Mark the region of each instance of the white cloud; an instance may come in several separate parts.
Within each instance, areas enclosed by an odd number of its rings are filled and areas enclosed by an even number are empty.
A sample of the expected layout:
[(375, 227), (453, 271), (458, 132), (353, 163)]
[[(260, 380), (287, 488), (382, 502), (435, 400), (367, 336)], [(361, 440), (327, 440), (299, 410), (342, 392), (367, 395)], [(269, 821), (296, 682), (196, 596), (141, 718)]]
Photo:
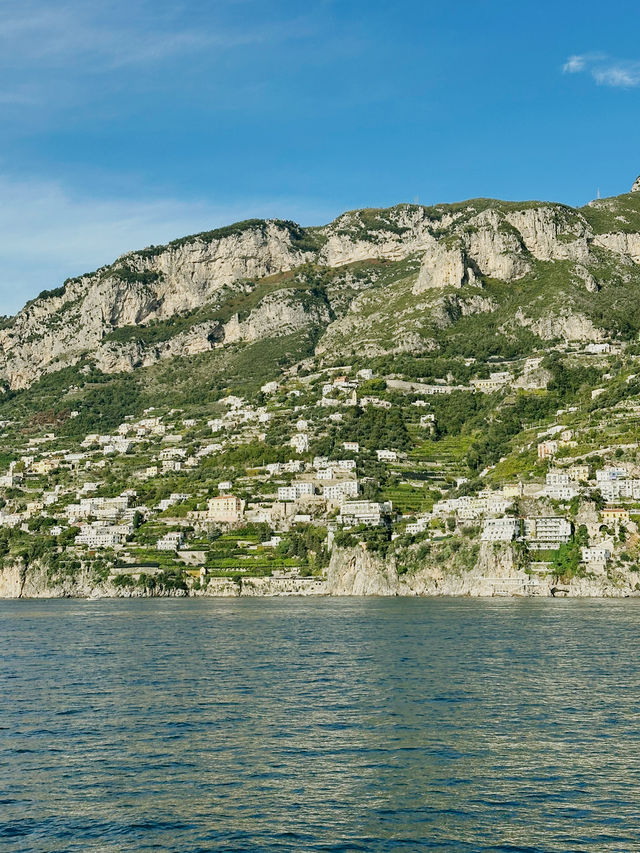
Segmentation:
[(574, 55), (569, 57), (569, 58), (563, 67), (563, 72), (568, 73), (576, 73), (584, 70), (587, 61), (586, 57), (578, 55)]
[(178, 201), (169, 198), (134, 201), (127, 199), (95, 199), (72, 194), (56, 182), (22, 181), (0, 176), (0, 314), (13, 313), (41, 290), (57, 287), (65, 278), (87, 272), (112, 261), (125, 252), (152, 244), (160, 244), (184, 235), (210, 229), (246, 218), (265, 217), (296, 218), (306, 224), (328, 221), (336, 213), (325, 208), (304, 208), (293, 199), (253, 200), (249, 199), (228, 205)]
[(632, 88), (640, 85), (640, 62), (636, 61), (618, 60), (613, 59), (604, 54), (598, 53), (589, 53), (580, 55), (573, 55), (569, 57), (563, 66), (563, 72), (571, 74), (586, 72), (600, 85), (623, 88)]
[(7, 69), (61, 69), (86, 70), (93, 74), (129, 66), (158, 62), (176, 55), (212, 49), (218, 52), (269, 41), (276, 41), (307, 34), (308, 29), (303, 20), (275, 21), (269, 23), (223, 23), (220, 14), (233, 0), (217, 0), (215, 10), (210, 10), (204, 21), (186, 13), (183, 4), (159, 4), (150, 0), (103, 0), (99, 3), (87, 3), (83, 0), (0, 0), (0, 67)]
[(593, 76), (598, 84), (615, 87), (632, 88), (640, 85), (640, 64), (635, 63), (624, 66), (616, 65), (592, 70)]

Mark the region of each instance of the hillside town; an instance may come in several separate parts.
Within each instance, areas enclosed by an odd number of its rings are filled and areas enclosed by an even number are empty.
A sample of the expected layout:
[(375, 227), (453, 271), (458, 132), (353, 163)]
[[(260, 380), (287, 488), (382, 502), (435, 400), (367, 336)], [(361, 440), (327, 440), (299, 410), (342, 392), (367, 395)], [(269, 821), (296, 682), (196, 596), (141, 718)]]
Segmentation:
[[(442, 454), (446, 439), (436, 440), (441, 418), (435, 400), (458, 394), (464, 403), (476, 395), (503, 394), (508, 387), (546, 388), (550, 375), (542, 355), (486, 372), (487, 378), (472, 378), (466, 386), (448, 382), (425, 383), (397, 375), (380, 376), (373, 368), (342, 365), (315, 372), (294, 369), (263, 385), (253, 400), (230, 394), (211, 405), (209, 417), (175, 409), (148, 408), (139, 419), (129, 415), (109, 433), (90, 432), (73, 443), (49, 430), (29, 437), (1, 475), (0, 544), (6, 555), (17, 541), (27, 554), (37, 541), (39, 557), (49, 560), (53, 576), (89, 565), (121, 586), (161, 582), (206, 588), (212, 578), (268, 577), (321, 579), (335, 547), (356, 546), (383, 554), (395, 545), (410, 549), (463, 541), (512, 545), (526, 555), (530, 574), (607, 576), (620, 561), (632, 562), (629, 547), (637, 542), (640, 517), (640, 459), (637, 442), (615, 440), (606, 446), (584, 429), (580, 404), (556, 411), (553, 421), (525, 427), (510, 455), (474, 474), (459, 456)], [(576, 353), (581, 359), (620, 357), (620, 345), (598, 343)], [(619, 404), (626, 418), (640, 406), (626, 401)], [(606, 362), (600, 362), (604, 382), (608, 375)], [(628, 386), (636, 377), (631, 373), (623, 379)], [(13, 424), (4, 421), (2, 428), (9, 434)], [(607, 413), (609, 427), (616, 417)]]

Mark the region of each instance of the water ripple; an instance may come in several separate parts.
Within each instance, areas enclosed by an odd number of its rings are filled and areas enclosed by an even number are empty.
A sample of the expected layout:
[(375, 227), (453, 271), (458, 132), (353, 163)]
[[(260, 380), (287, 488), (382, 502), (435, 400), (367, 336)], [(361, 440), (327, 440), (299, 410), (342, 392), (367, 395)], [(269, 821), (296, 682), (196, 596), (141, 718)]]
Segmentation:
[(639, 655), (637, 637), (640, 602), (388, 600), (244, 600), (236, 601), (0, 601), (0, 848), (8, 853), (253, 853), (441, 851), (445, 853), (630, 853), (638, 848), (636, 825), (640, 804)]

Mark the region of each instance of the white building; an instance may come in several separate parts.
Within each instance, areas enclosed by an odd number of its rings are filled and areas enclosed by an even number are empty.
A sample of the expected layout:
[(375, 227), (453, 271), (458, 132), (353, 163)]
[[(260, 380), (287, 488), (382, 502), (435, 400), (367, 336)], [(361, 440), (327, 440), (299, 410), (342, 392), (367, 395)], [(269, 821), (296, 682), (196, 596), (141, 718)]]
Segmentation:
[(579, 490), (573, 485), (553, 484), (555, 485), (546, 485), (543, 491), (544, 495), (550, 499), (560, 501), (569, 501), (579, 494)]
[(337, 519), (338, 523), (346, 527), (357, 526), (361, 524), (369, 526), (382, 526), (392, 513), (392, 503), (389, 501), (384, 502), (366, 501), (347, 501), (340, 506), (340, 513)]
[(376, 453), (378, 461), (384, 461), (389, 462), (397, 460), (398, 456), (397, 452), (395, 451), (384, 449), (377, 449)]
[(308, 451), (309, 447), (309, 436), (305, 433), (298, 433), (292, 437), (290, 441), (290, 445), (299, 453), (304, 453)]
[(156, 546), (157, 550), (168, 551), (176, 551), (183, 544), (184, 538), (182, 532), (169, 532), (159, 539)]
[(604, 545), (597, 545), (599, 546), (585, 547), (582, 548), (582, 561), (586, 563), (595, 563), (606, 564), (613, 554), (610, 548)]
[(416, 518), (416, 522), (413, 522), (406, 525), (406, 533), (410, 535), (417, 535), (425, 532), (428, 530), (430, 522), (433, 516), (429, 513), (420, 515)]
[(316, 479), (321, 480), (329, 481), (334, 479), (334, 472), (332, 468), (319, 468), (316, 473)]
[(619, 479), (617, 480), (606, 480), (599, 482), (598, 487), (604, 499), (609, 502), (624, 498), (636, 500), (640, 500), (640, 479)]
[(359, 490), (358, 482), (355, 480), (349, 480), (329, 485), (323, 486), (323, 497), (328, 501), (339, 501), (347, 497), (357, 497)]
[(546, 547), (555, 548), (559, 545), (568, 543), (571, 537), (571, 525), (564, 517), (531, 517), (524, 519), (524, 536), (530, 543), (542, 548)]
[(503, 517), (501, 518), (489, 518), (484, 520), (481, 538), (482, 541), (511, 541), (519, 535), (519, 520), (512, 517)]
[(569, 473), (565, 471), (559, 470), (552, 470), (547, 473), (546, 478), (546, 484), (555, 486), (556, 485), (569, 485)]
[(608, 466), (596, 471), (596, 480), (598, 483), (606, 481), (619, 480), (627, 477), (627, 473), (625, 469), (621, 468), (617, 468), (610, 466)]
[(296, 483), (292, 483), (290, 486), (278, 487), (278, 501), (294, 501), (304, 496), (313, 496), (315, 492), (313, 483), (309, 482), (300, 482)]
[(74, 541), (76, 545), (85, 545), (91, 548), (104, 548), (115, 547), (123, 543), (128, 535), (134, 531), (132, 525), (106, 526), (95, 522), (93, 525), (82, 525), (80, 532), (76, 537)]

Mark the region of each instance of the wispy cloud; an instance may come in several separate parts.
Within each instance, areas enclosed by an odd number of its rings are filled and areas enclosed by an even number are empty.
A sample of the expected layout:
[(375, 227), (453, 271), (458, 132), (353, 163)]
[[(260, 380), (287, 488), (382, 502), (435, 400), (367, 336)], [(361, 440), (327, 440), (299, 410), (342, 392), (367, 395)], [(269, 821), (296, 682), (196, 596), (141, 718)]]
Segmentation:
[(327, 221), (337, 212), (315, 207), (303, 207), (294, 199), (243, 199), (230, 204), (213, 204), (202, 201), (186, 202), (168, 198), (142, 200), (120, 199), (97, 199), (72, 193), (59, 183), (39, 180), (26, 181), (0, 175), (0, 232), (4, 236), (0, 245), (0, 314), (13, 313), (41, 290), (55, 287), (67, 277), (80, 274), (110, 262), (123, 253), (152, 244), (161, 244), (177, 237), (213, 228), (251, 217), (294, 217), (306, 224)]
[(257, 36), (231, 32), (221, 27), (200, 28), (185, 26), (183, 19), (156, 12), (141, 0), (89, 4), (71, 0), (56, 2), (3, 0), (0, 4), (0, 66), (7, 68), (36, 64), (38, 68), (80, 67), (88, 64), (94, 72), (128, 65), (159, 61), (177, 54), (212, 47), (232, 47), (240, 41), (249, 42)]
[(197, 4), (192, 7), (193, 14), (182, 4), (159, 3), (148, 0), (104, 0), (100, 3), (87, 3), (83, 0), (0, 0), (0, 68), (29, 67), (58, 69), (64, 67), (80, 68), (86, 65), (92, 72), (108, 71), (126, 66), (158, 62), (176, 56), (206, 50), (221, 52), (265, 42), (284, 40), (308, 32), (303, 19), (254, 23), (245, 21), (232, 23), (223, 15), (224, 9), (238, 5), (232, 0), (217, 0), (214, 10), (205, 16), (196, 14)]
[(613, 65), (609, 67), (593, 70), (594, 79), (600, 84), (616, 87), (630, 88), (640, 86), (640, 63), (629, 63), (625, 65)]
[[(92, 117), (99, 114), (100, 105), (114, 98), (112, 113), (133, 99), (164, 92), (166, 97), (179, 96), (181, 79), (186, 81), (182, 88), (187, 99), (198, 89), (206, 99), (215, 90), (222, 101), (242, 102), (242, 97), (230, 98), (230, 93), (259, 54), (273, 59), (274, 52), (291, 43), (313, 44), (315, 30), (313, 13), (305, 11), (287, 15), (284, 9), (281, 17), (260, 0), (217, 0), (209, 5), (197, 0), (119, 0), (0, 0), (0, 122), (9, 119), (8, 134), (55, 125), (77, 117), (78, 109), (90, 108)], [(230, 64), (241, 74), (228, 75)]]
[(634, 60), (621, 60), (610, 57), (602, 53), (572, 54), (563, 65), (563, 72), (568, 74), (587, 73), (600, 85), (622, 88), (632, 88), (640, 86), (640, 61)]

